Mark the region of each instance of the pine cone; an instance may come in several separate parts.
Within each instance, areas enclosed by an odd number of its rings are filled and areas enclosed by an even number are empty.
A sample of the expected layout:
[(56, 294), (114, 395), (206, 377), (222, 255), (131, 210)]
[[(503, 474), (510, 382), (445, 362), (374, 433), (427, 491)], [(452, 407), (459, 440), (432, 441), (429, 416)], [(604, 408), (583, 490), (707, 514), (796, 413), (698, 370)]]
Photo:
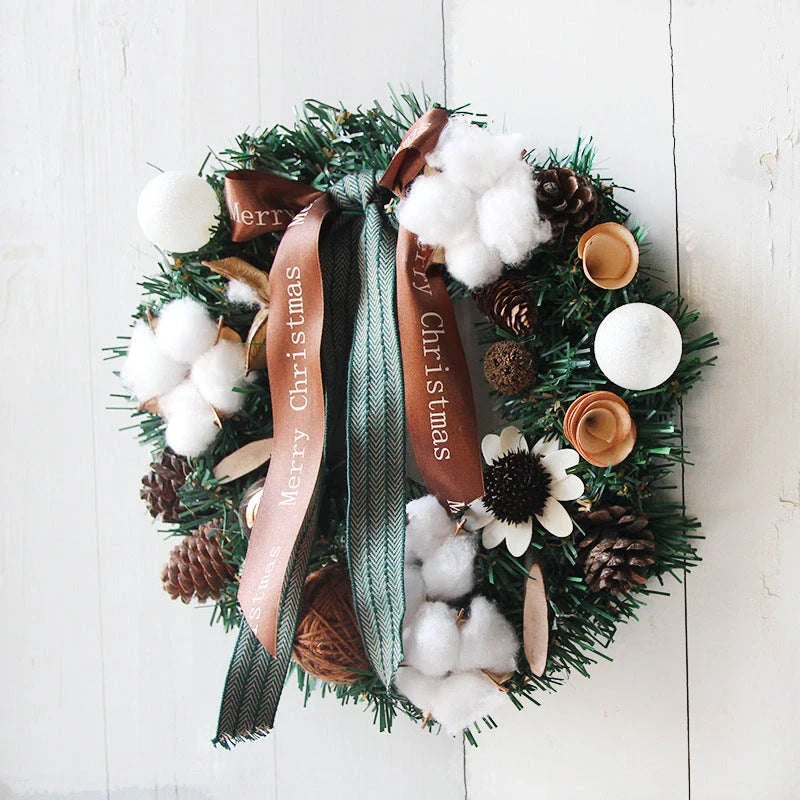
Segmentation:
[(179, 499), (178, 492), (183, 485), (191, 469), (187, 459), (174, 453), (167, 449), (162, 452), (160, 461), (151, 463), (151, 472), (142, 478), (142, 487), (140, 491), (140, 496), (145, 502), (153, 518), (161, 516), (163, 521), (169, 523), (176, 523), (180, 521), (180, 513), (183, 507)]
[(542, 170), (536, 175), (537, 183), (536, 194), (540, 215), (550, 222), (553, 229), (554, 237), (558, 237), (563, 230), (565, 242), (573, 242), (587, 227), (596, 215), (598, 208), (597, 192), (586, 176), (579, 174), (568, 168), (558, 167)]
[(532, 333), (538, 321), (538, 315), (533, 294), (530, 291), (524, 278), (519, 275), (511, 274), (496, 281), (473, 295), (478, 309), (498, 327), (505, 331), (514, 335), (527, 335)]
[(647, 529), (648, 519), (644, 514), (615, 505), (597, 509), (579, 516), (579, 522), (587, 535), (577, 544), (587, 586), (593, 591), (607, 590), (615, 594), (629, 592), (633, 586), (645, 583), (650, 566), (654, 564), (654, 541), (652, 533)]
[(209, 598), (218, 600), (226, 584), (234, 578), (236, 573), (235, 567), (226, 561), (223, 555), (219, 538), (219, 521), (213, 521), (199, 526), (191, 535), (185, 537), (172, 551), (168, 562), (164, 567), (162, 573), (163, 589), (174, 599), (181, 598), (182, 602), (189, 603), (194, 595), (199, 602), (204, 602)]

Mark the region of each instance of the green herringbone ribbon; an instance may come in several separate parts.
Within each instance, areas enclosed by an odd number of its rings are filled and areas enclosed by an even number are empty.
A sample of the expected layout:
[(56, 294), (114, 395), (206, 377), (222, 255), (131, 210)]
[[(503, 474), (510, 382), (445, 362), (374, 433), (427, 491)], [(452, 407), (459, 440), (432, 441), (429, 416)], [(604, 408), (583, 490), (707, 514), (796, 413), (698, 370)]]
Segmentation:
[(380, 194), (375, 173), (363, 172), (347, 177), (329, 191), (335, 203), (344, 209), (363, 209), (357, 263), (360, 280), (360, 298), (355, 320), (348, 378), (347, 424), (348, 494), (347, 531), (348, 558), (355, 610), (365, 649), (378, 678), (388, 687), (402, 658), (401, 624), (405, 609), (403, 589), (403, 562), (405, 527), (405, 416), (402, 366), (397, 326), (395, 290), (397, 234), (385, 220), (376, 196)]

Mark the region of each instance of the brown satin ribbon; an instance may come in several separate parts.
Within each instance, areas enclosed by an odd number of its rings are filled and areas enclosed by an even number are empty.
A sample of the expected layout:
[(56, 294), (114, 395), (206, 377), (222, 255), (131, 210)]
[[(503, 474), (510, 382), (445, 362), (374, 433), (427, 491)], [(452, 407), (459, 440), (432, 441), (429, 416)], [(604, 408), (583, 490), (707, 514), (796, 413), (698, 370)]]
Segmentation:
[(324, 297), (318, 247), (322, 224), (332, 208), (326, 195), (322, 195), (294, 217), (282, 239), (270, 272), (270, 314), (267, 331), (267, 361), (274, 430), (273, 452), (239, 584), (238, 598), (245, 617), (260, 641), (274, 657), (277, 652), (278, 615), (281, 605), (284, 581), (298, 538), (314, 526), (306, 517), (314, 508), (313, 497), (320, 477), (325, 443), (325, 406), (320, 355), (322, 338)]
[[(398, 318), (405, 387), (405, 402), (409, 436), (417, 465), (427, 488), (453, 513), (484, 494), (483, 478), (474, 401), (468, 369), (451, 301), (440, 266), (431, 264), (432, 248), (420, 244), (416, 235), (401, 227), (398, 234), (397, 257), (397, 292)], [(425, 166), (425, 158), (435, 147), (449, 116), (441, 109), (433, 109), (425, 114), (409, 129), (380, 183), (400, 196)]]
[[(286, 229), (270, 272), (270, 313), (267, 331), (267, 362), (274, 427), (273, 453), (240, 580), (238, 597), (243, 613), (259, 640), (273, 656), (277, 651), (278, 622), (285, 580), (299, 536), (312, 534), (313, 498), (320, 478), (325, 444), (325, 405), (320, 358), (324, 302), (318, 243), (324, 219), (332, 209), (326, 195), (301, 184), (271, 174), (242, 170), (226, 175), (225, 192), (235, 241), (244, 241), (272, 230)], [(452, 307), (440, 267), (429, 262), (433, 251), (408, 231), (400, 227), (397, 250), (398, 314), (409, 434), (417, 463), (428, 489), (453, 513), (484, 493), (474, 403), (467, 365)], [(422, 116), (408, 132), (380, 183), (400, 195), (423, 167), (449, 117), (437, 108)]]
[(254, 170), (236, 170), (226, 174), (224, 185), (225, 200), (231, 222), (232, 238), (233, 242), (244, 242), (266, 233), (286, 229), (297, 213), (318, 198), (323, 193), (302, 183), (270, 173)]

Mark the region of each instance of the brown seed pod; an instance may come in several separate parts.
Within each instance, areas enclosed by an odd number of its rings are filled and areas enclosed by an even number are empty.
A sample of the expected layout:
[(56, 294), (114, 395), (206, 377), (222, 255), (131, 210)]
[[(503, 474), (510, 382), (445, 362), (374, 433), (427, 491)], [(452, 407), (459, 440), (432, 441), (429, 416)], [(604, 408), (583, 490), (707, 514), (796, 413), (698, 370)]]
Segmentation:
[(529, 350), (520, 343), (508, 340), (495, 342), (487, 351), (484, 358), (484, 372), (487, 380), (492, 387), (503, 394), (512, 395), (523, 391), (529, 387), (533, 381), (535, 374), (535, 365), (533, 356)]

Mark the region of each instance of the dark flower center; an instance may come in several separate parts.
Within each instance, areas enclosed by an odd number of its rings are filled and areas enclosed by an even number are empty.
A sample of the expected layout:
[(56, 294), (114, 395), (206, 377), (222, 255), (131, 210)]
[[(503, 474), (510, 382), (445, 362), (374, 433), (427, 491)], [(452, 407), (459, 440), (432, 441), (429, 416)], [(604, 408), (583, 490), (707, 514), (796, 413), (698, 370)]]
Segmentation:
[(484, 502), (488, 509), (500, 520), (512, 523), (520, 523), (542, 512), (549, 493), (550, 476), (543, 466), (539, 457), (530, 452), (516, 451), (507, 454), (486, 468), (484, 475), (485, 496)]

